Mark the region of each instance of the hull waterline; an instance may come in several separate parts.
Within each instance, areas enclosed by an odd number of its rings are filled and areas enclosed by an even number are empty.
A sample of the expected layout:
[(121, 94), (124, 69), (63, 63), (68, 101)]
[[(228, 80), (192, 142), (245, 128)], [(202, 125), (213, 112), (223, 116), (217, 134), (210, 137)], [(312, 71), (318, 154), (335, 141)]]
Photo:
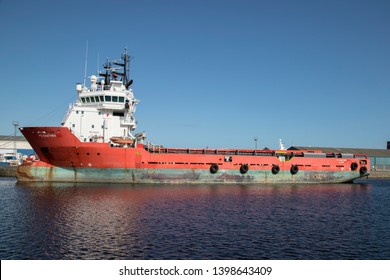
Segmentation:
[(368, 174), (361, 175), (359, 172), (333, 172), (313, 171), (301, 171), (294, 175), (287, 171), (281, 171), (277, 174), (273, 174), (269, 171), (248, 171), (244, 176), (235, 170), (220, 170), (215, 174), (211, 174), (208, 170), (184, 169), (146, 169), (124, 168), (67, 168), (51, 166), (36, 166), (32, 165), (23, 165), (18, 168), (17, 177), (19, 181), (30, 182), (64, 182), (87, 183), (101, 183), (164, 184), (236, 184), (309, 184), (342, 183), (351, 182), (356, 179), (368, 176)]

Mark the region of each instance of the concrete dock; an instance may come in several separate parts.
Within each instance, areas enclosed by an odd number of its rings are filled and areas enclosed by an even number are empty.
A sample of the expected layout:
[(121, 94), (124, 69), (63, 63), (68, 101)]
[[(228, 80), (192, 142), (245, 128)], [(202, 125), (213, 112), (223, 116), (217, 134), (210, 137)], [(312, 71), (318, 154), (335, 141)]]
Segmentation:
[(16, 176), (16, 172), (17, 166), (0, 166), (0, 177), (14, 177)]
[(368, 179), (390, 179), (390, 171), (370, 171), (370, 175), (369, 175)]

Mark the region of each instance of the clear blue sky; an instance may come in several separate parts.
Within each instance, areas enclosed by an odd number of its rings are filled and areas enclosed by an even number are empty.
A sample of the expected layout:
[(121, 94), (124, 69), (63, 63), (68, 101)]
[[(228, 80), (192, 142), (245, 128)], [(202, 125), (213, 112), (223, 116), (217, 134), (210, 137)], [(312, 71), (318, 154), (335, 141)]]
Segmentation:
[(259, 138), (258, 147), (277, 148), (280, 137), (287, 145), (377, 148), (385, 148), (390, 136), (390, 1), (368, 0), (364, 1), (328, 0), (276, 1), (254, 0), (168, 0), (164, 1), (132, 0), (57, 1), (47, 0), (26, 1), (0, 0), (0, 135), (13, 135), (12, 121), (19, 121), (22, 126), (52, 126), (59, 125), (69, 104), (76, 99), (75, 83), (83, 81), (86, 41), (89, 45), (88, 75), (96, 73), (98, 56), (101, 65), (107, 58), (117, 58), (126, 46), (134, 58), (131, 67), (135, 95), (141, 101), (137, 109), (138, 131), (146, 131), (149, 141), (169, 147), (210, 147), (254, 148), (254, 136)]

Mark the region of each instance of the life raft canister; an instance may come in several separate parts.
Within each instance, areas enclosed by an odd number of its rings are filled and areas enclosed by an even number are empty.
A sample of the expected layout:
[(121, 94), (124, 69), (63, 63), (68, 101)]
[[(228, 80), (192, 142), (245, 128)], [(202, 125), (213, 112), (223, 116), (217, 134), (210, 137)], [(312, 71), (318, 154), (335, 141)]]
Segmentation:
[(217, 173), (217, 172), (219, 169), (218, 165), (214, 163), (210, 166), (210, 173), (214, 174)]
[(297, 165), (292, 165), (290, 169), (290, 173), (293, 175), (297, 174), (299, 170), (299, 169)]
[(354, 163), (351, 163), (351, 170), (354, 171), (358, 168), (358, 164), (356, 162), (352, 162)]
[(271, 170), (272, 174), (276, 175), (280, 170), (280, 167), (277, 165), (273, 165), (272, 169)]
[(246, 164), (242, 164), (244, 165), (241, 165), (240, 169), (240, 173), (243, 174), (245, 174), (249, 169), (248, 165)]

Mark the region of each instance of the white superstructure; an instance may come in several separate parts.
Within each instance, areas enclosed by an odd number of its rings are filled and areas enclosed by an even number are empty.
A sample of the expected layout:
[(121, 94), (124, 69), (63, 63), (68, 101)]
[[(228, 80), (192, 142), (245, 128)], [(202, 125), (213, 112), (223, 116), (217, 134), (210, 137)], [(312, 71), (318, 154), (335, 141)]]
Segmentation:
[[(135, 136), (130, 133), (136, 129), (136, 122), (134, 116), (136, 105), (139, 101), (135, 98), (131, 88), (132, 80), (128, 80), (127, 73), (128, 69), (129, 57), (125, 51), (120, 60), (109, 61), (104, 65), (105, 73), (99, 73), (99, 77), (92, 75), (90, 78), (90, 88), (80, 84), (75, 87), (78, 94), (78, 99), (74, 104), (70, 104), (66, 115), (61, 125), (67, 127), (82, 141), (86, 142), (110, 142), (110, 138), (118, 138), (131, 140), (135, 140)], [(117, 72), (118, 68), (123, 72)]]

